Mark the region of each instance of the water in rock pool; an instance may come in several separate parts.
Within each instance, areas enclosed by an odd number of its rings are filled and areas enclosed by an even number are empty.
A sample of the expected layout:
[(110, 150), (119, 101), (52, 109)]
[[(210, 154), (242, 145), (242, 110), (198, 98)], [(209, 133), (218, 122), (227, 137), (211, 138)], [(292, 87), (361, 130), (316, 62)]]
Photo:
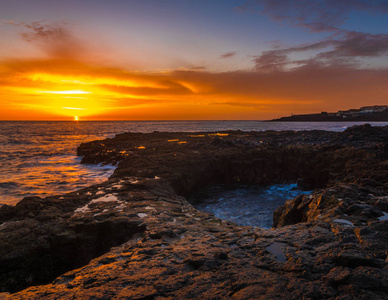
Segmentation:
[(242, 226), (252, 226), (264, 228), (271, 228), (273, 224), (273, 213), (275, 209), (282, 205), (288, 200), (296, 197), (301, 194), (311, 193), (311, 191), (304, 191), (298, 188), (296, 184), (278, 184), (266, 187), (253, 186), (245, 185), (232, 188), (224, 185), (219, 185), (210, 187), (200, 192), (191, 200), (196, 202), (195, 207), (199, 210), (213, 214), (218, 218), (230, 221)]
[[(129, 132), (178, 131), (182, 132), (235, 130), (250, 131), (277, 130), (309, 130), (316, 129), (336, 131), (341, 131), (355, 124), (362, 124), (362, 122), (271, 122), (249, 121), (110, 121), (60, 122), (0, 121), (0, 204), (15, 204), (26, 196), (39, 196), (43, 197), (76, 190), (106, 180), (115, 169), (111, 166), (102, 166), (80, 165), (80, 158), (76, 156), (77, 146), (81, 143), (111, 137), (118, 133)], [(373, 126), (380, 126), (387, 125), (387, 122), (376, 122)]]

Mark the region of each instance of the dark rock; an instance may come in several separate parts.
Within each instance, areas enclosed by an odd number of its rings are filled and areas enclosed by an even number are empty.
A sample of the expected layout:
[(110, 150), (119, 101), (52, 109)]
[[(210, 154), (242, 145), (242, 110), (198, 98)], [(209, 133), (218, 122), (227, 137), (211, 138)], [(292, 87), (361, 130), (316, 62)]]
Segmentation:
[(368, 257), (368, 256), (358, 251), (353, 249), (348, 249), (350, 250), (344, 250), (342, 251), (335, 257), (333, 259), (338, 265), (354, 268), (361, 266), (372, 266), (376, 265), (376, 263), (372, 257)]
[[(318, 131), (294, 132), (253, 132), (231, 131), (219, 133), (133, 133), (119, 134), (115, 138), (83, 144), (77, 150), (87, 163), (119, 163), (112, 177), (104, 183), (59, 197), (27, 198), (14, 207), (3, 205), (0, 209), (0, 291), (14, 294), (2, 294), (11, 299), (200, 299), (255, 299), (384, 299), (388, 298), (387, 279), (388, 222), (383, 220), (387, 211), (387, 148), (388, 127), (361, 126), (348, 129), (342, 133)], [(314, 194), (296, 197), (274, 212), (274, 228), (270, 230), (238, 226), (196, 210), (184, 197), (203, 187), (214, 184), (251, 184), (262, 185), (298, 181), (300, 185), (316, 189)]]

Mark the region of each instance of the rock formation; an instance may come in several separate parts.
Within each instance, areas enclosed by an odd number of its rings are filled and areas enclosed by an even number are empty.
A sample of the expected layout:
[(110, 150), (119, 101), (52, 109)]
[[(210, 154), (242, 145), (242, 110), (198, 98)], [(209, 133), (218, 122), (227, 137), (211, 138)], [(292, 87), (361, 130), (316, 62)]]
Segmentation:
[[(388, 163), (388, 127), (373, 127), (365, 125), (350, 128), (341, 133), (320, 131), (290, 132), (250, 132), (234, 131), (218, 133), (128, 133), (118, 135), (114, 138), (82, 144), (77, 151), (84, 163), (116, 164), (118, 168), (108, 181), (76, 192), (45, 198), (25, 198), (14, 207), (3, 205), (0, 210), (0, 299), (257, 299), (388, 299)], [(302, 195), (287, 202), (274, 212), (274, 228), (268, 230), (259, 228), (238, 226), (195, 209), (185, 197), (205, 186), (221, 183), (269, 185), (297, 181), (303, 187), (316, 190), (310, 195)]]

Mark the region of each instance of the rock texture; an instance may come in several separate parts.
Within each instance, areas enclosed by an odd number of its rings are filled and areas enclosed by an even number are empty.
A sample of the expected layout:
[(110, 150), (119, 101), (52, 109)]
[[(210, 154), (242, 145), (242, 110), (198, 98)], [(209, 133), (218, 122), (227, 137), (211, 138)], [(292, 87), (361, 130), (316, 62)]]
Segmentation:
[[(71, 193), (43, 199), (37, 197), (24, 199), (14, 207), (4, 206), (0, 207), (0, 299), (286, 299), (388, 299), (388, 293), (388, 162), (388, 127), (376, 128), (366, 125), (351, 128), (342, 133), (318, 131), (285, 132), (160, 133), (144, 134), (135, 133), (119, 134), (115, 138), (80, 145), (78, 152), (84, 163), (117, 163), (117, 169), (110, 179), (104, 183)], [(297, 182), (303, 187), (316, 189), (312, 195), (303, 195), (289, 201), (274, 212), (274, 229), (267, 230), (259, 228), (238, 226), (195, 209), (185, 197), (201, 187), (219, 183), (244, 183), (265, 185), (291, 181)]]

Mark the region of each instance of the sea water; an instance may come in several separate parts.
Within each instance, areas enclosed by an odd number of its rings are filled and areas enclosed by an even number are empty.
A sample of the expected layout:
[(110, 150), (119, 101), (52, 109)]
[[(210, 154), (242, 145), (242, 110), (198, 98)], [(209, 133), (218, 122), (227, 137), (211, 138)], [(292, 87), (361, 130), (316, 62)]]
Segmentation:
[[(352, 123), (348, 122), (275, 122), (245, 121), (98, 121), (62, 122), (0, 121), (0, 204), (7, 204), (14, 205), (24, 197), (29, 196), (38, 196), (43, 197), (72, 191), (104, 181), (114, 172), (114, 166), (100, 166), (80, 164), (81, 158), (76, 156), (76, 150), (80, 143), (116, 136), (115, 134), (126, 132), (140, 132), (167, 131), (172, 132), (240, 130), (245, 131), (284, 130), (309, 130), (318, 129), (336, 131), (341, 131), (356, 124), (363, 124), (363, 122)], [(378, 122), (370, 124), (377, 126), (388, 125), (388, 122)]]
[(273, 213), (275, 209), (282, 205), (288, 200), (302, 194), (308, 194), (312, 191), (305, 191), (298, 188), (296, 184), (278, 184), (270, 186), (264, 187), (249, 185), (244, 185), (233, 187), (222, 185), (212, 186), (201, 192), (207, 196), (197, 198), (195, 207), (199, 210), (207, 212), (212, 214), (218, 218), (230, 221), (236, 224), (244, 226), (252, 226), (264, 228), (271, 228), (273, 225)]

